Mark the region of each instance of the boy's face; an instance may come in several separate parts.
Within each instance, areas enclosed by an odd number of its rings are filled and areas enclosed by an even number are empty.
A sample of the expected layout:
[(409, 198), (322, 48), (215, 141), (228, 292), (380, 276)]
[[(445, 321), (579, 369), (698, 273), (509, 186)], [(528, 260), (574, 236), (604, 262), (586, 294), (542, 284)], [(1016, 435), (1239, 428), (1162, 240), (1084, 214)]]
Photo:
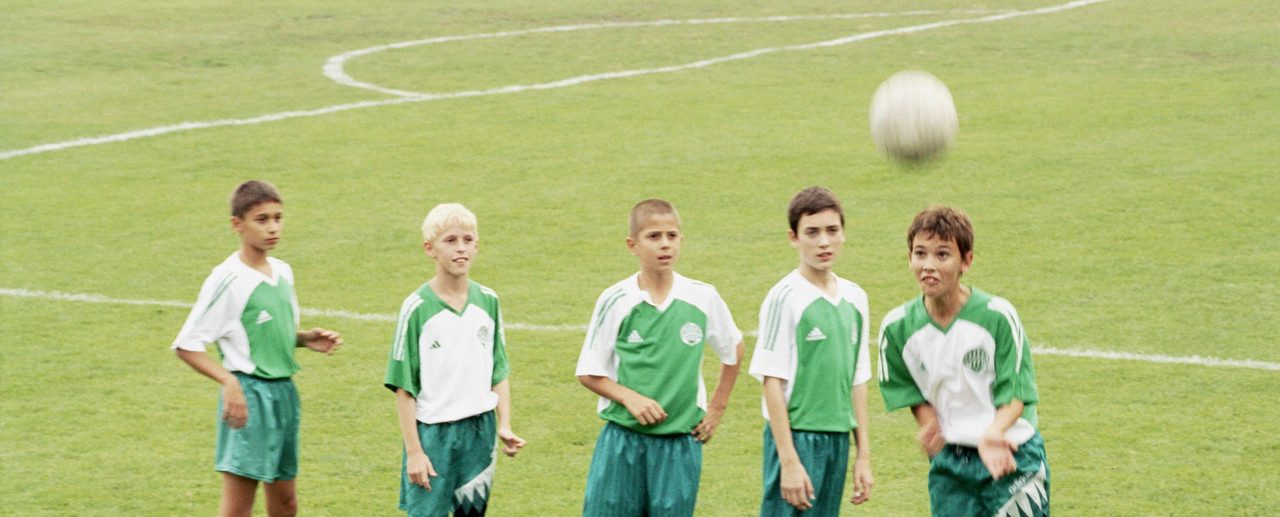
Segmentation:
[(641, 269), (647, 272), (659, 272), (672, 271), (680, 250), (682, 238), (677, 217), (673, 214), (656, 214), (647, 218), (635, 236), (629, 236), (627, 240), (628, 249), (639, 258)]
[(240, 236), (244, 244), (265, 252), (274, 249), (277, 244), (282, 232), (282, 207), (280, 203), (271, 201), (258, 204), (245, 213), (243, 218), (232, 216), (232, 227)]
[(454, 276), (466, 276), (478, 251), (478, 236), (474, 230), (460, 226), (451, 226), (440, 232), (433, 241), (424, 242), (424, 248), (428, 257), (432, 258), (437, 263), (437, 273), (442, 273)]
[(830, 271), (837, 261), (845, 239), (843, 227), (838, 213), (833, 208), (816, 213), (805, 215), (800, 218), (794, 231), (789, 230), (788, 234), (791, 244), (797, 251), (803, 266), (824, 272)]
[(958, 246), (954, 240), (943, 240), (932, 234), (922, 233), (914, 236), (909, 254), (910, 268), (923, 294), (927, 297), (937, 298), (959, 289), (959, 282), (962, 275), (971, 265), (973, 256), (971, 251), (964, 256), (960, 255)]

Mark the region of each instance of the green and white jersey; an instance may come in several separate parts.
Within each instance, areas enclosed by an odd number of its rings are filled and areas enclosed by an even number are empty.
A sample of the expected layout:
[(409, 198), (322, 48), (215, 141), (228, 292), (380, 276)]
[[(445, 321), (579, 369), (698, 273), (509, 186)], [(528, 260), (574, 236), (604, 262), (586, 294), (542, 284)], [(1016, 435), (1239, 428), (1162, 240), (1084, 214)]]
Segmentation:
[(403, 389), (416, 398), (416, 420), (429, 424), (455, 421), (493, 410), (498, 404), (498, 396), (491, 388), (508, 377), (509, 370), (505, 349), (505, 338), (498, 298), (495, 292), (473, 281), (469, 281), (467, 301), (462, 311), (456, 311), (435, 294), (429, 285), (425, 284), (406, 298), (401, 307), (391, 349), (384, 385), (391, 390)]
[(606, 377), (657, 402), (669, 416), (658, 425), (642, 426), (623, 406), (603, 397), (599, 398), (598, 411), (602, 418), (637, 432), (648, 434), (681, 434), (690, 432), (703, 417), (707, 406), (707, 394), (701, 370), (704, 348), (709, 345), (726, 365), (737, 364), (736, 348), (743, 338), (725, 303), (713, 286), (675, 274), (671, 290), (662, 305), (655, 305), (648, 293), (638, 287), (638, 273), (604, 290), (598, 298), (576, 368), (576, 374)]
[[(797, 430), (827, 432), (847, 432), (857, 427), (852, 405), (852, 387), (867, 382), (871, 377), (869, 353), (869, 314), (868, 297), (862, 288), (848, 280), (837, 278), (835, 297), (829, 296), (795, 270), (777, 283), (770, 291), (761, 305), (759, 331), (749, 373), (761, 381), (767, 376), (785, 380), (785, 396), (791, 428)], [(765, 420), (769, 418), (767, 406), (762, 399), (762, 410)]]
[(293, 272), (288, 264), (272, 257), (266, 258), (275, 277), (269, 277), (243, 263), (237, 251), (213, 269), (204, 282), (191, 312), (171, 348), (203, 352), (208, 344), (216, 344), (223, 358), (223, 366), (229, 371), (236, 371), (268, 379), (289, 378), (301, 368), (294, 358), (300, 309), (295, 295)]
[(1038, 399), (1028, 339), (1015, 309), (1008, 301), (973, 288), (970, 297), (948, 328), (939, 327), (928, 314), (922, 295), (886, 314), (880, 329), (879, 385), (888, 411), (929, 402), (937, 412), (943, 436), (948, 443), (976, 447), (984, 431), (994, 420), (996, 409), (1016, 399), (1026, 404), (1023, 413), (1005, 435), (1012, 441), (1021, 444), (1035, 434), (1037, 422), (1035, 404)]

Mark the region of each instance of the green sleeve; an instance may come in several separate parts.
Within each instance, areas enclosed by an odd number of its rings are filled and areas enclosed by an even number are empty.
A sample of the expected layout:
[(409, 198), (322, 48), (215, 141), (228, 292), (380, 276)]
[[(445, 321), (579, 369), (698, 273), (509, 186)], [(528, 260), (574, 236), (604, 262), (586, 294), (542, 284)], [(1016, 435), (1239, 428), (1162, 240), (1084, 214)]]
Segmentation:
[(406, 313), (402, 313), (397, 324), (389, 359), (384, 385), (394, 393), (397, 389), (403, 389), (416, 398), (420, 391), (420, 365), (419, 342), (422, 326), (417, 310), (411, 310)]
[(886, 411), (923, 404), (928, 402), (919, 390), (903, 357), (904, 343), (900, 336), (896, 336), (892, 328), (887, 329), (882, 325), (880, 338), (879, 373), (879, 387), (885, 403)]
[(509, 376), (509, 367), (505, 350), (505, 335), (500, 307), (496, 298), (493, 301), (493, 311), (491, 315), (494, 319), (495, 323), (493, 346), (493, 369), (491, 382), (491, 386), (499, 384)]
[(1038, 394), (1034, 379), (1034, 369), (1032, 365), (1030, 343), (1015, 310), (1010, 307), (1000, 312), (1002, 317), (997, 318), (994, 335), (995, 345), (995, 355), (994, 359), (995, 379), (992, 388), (992, 401), (996, 408), (1009, 404), (1014, 398), (1029, 406), (1038, 401)]

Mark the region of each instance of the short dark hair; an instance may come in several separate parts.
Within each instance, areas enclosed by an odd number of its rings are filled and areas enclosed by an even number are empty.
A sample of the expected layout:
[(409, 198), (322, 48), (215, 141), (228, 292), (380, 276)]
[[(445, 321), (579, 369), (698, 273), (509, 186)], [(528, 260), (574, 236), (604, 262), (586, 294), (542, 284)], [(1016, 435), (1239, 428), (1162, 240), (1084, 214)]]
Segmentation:
[(630, 214), (629, 227), (629, 234), (632, 238), (637, 237), (645, 222), (652, 216), (670, 214), (674, 216), (678, 225), (680, 220), (679, 214), (675, 207), (670, 203), (661, 199), (647, 199), (634, 206)]
[(272, 202), (283, 203), (278, 191), (272, 184), (263, 181), (251, 180), (240, 184), (234, 191), (230, 199), (230, 208), (232, 217), (243, 218), (245, 214), (261, 203)]
[(814, 186), (805, 189), (796, 194), (789, 203), (788, 210), (789, 227), (793, 232), (797, 231), (799, 220), (805, 216), (819, 213), (828, 210), (835, 210), (839, 216), (841, 226), (844, 227), (845, 219), (841, 203), (832, 191), (824, 187)]
[(914, 219), (908, 231), (907, 239), (909, 251), (912, 247), (915, 236), (919, 234), (930, 234), (937, 238), (955, 242), (962, 258), (973, 250), (974, 236), (974, 230), (970, 219), (964, 212), (956, 208), (940, 205), (934, 205), (923, 210)]

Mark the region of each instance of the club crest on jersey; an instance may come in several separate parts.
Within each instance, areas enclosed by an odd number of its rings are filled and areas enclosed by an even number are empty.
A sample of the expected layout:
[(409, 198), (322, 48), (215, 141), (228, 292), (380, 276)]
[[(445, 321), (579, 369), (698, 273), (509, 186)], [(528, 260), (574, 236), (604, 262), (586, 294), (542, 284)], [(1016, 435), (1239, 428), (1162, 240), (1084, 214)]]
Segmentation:
[(478, 330), (477, 336), (482, 346), (487, 346), (490, 344), (491, 336), (490, 332), (487, 326), (481, 325)]
[(989, 359), (988, 355), (984, 349), (979, 348), (975, 348), (968, 351), (963, 357), (963, 361), (965, 365), (975, 372), (980, 372), (985, 368), (988, 363)]
[(703, 333), (702, 328), (693, 322), (690, 322), (683, 325), (680, 329), (680, 336), (682, 341), (689, 346), (693, 346), (699, 344), (703, 338)]

